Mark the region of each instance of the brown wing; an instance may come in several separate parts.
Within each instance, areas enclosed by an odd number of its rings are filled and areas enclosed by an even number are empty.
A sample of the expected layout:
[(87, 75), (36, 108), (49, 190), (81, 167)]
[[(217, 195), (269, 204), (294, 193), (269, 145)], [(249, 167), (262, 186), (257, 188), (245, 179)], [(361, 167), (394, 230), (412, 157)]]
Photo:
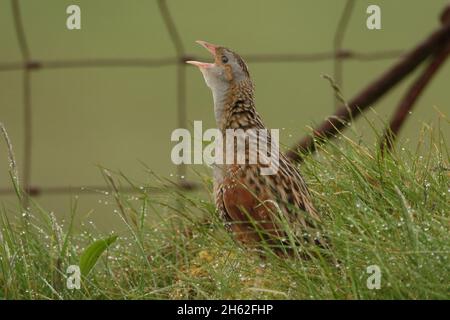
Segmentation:
[(278, 182), (282, 187), (286, 195), (284, 201), (295, 208), (303, 210), (308, 214), (308, 218), (312, 218), (313, 220), (320, 221), (320, 218), (312, 202), (312, 198), (304, 180), (297, 168), (282, 154), (280, 157), (280, 168), (277, 176)]
[(216, 192), (216, 205), (223, 220), (226, 221), (227, 229), (233, 232), (239, 241), (247, 244), (261, 241), (261, 235), (266, 239), (280, 239), (285, 237), (282, 231), (276, 224), (281, 213), (291, 225), (292, 230), (303, 239), (303, 233), (314, 234), (315, 223), (319, 218), (313, 205), (305, 183), (295, 167), (284, 159), (280, 157), (280, 164), (278, 173), (274, 175), (261, 175), (259, 165), (236, 165), (228, 167), (223, 182)]
[[(224, 220), (227, 221), (228, 229), (234, 233), (239, 241), (248, 244), (256, 243), (262, 240), (262, 238), (277, 238), (281, 236), (275, 222), (274, 215), (278, 210), (276, 205), (272, 202), (267, 200), (273, 200), (268, 193), (256, 185), (255, 181), (247, 176), (250, 170), (256, 170), (257, 168), (253, 166), (240, 166), (236, 165), (231, 170), (234, 174), (229, 174), (224, 180), (217, 193), (216, 200), (217, 207)], [(236, 174), (237, 170), (245, 174)]]

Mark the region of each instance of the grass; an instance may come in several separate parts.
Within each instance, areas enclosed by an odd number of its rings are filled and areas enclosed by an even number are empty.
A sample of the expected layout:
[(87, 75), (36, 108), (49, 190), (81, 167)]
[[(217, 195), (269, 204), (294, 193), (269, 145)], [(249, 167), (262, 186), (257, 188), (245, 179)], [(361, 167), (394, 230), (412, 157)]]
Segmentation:
[[(327, 252), (311, 249), (316, 252), (308, 259), (280, 258), (267, 249), (263, 257), (236, 244), (218, 219), (213, 202), (205, 199), (204, 194), (180, 192), (170, 186), (170, 182), (159, 180), (147, 169), (149, 183), (143, 187), (121, 174), (102, 169), (106, 181), (111, 187), (110, 197), (117, 205), (113, 213), (122, 218), (122, 230), (114, 235), (101, 233), (89, 224), (77, 225), (73, 222), (77, 212), (75, 199), (70, 209), (72, 219), (63, 224), (32, 200), (27, 207), (25, 196), (20, 190), (12, 149), (9, 143), (12, 182), (17, 192), (17, 210), (3, 208), (0, 223), (0, 298), (7, 299), (337, 299), (448, 299), (450, 295), (450, 251), (449, 156), (443, 136), (432, 134), (428, 128), (414, 151), (399, 147), (398, 151), (382, 156), (376, 147), (355, 142), (344, 136), (322, 148), (317, 156), (307, 158), (302, 169), (323, 219), (323, 229), (333, 247)], [(83, 272), (80, 290), (66, 288), (67, 267), (81, 264)], [(380, 289), (369, 289), (367, 267), (377, 265), (381, 271)], [(133, 186), (137, 193), (131, 196), (120, 192), (123, 185)], [(211, 182), (208, 176), (202, 176), (207, 196), (211, 194)]]

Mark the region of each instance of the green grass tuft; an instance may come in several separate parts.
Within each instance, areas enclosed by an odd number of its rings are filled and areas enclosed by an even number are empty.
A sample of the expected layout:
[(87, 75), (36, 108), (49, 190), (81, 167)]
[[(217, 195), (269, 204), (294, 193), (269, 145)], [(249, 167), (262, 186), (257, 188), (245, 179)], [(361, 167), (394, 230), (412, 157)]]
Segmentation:
[[(0, 298), (5, 299), (444, 299), (450, 298), (450, 254), (449, 156), (442, 137), (420, 144), (414, 153), (399, 147), (398, 152), (383, 155), (373, 146), (366, 146), (342, 136), (338, 143), (330, 143), (302, 165), (302, 170), (323, 218), (323, 228), (332, 246), (331, 252), (311, 255), (311, 259), (281, 258), (267, 251), (264, 257), (238, 246), (224, 230), (216, 214), (213, 202), (205, 199), (205, 194), (180, 192), (163, 182), (150, 181), (145, 188), (136, 187), (136, 195), (121, 194), (120, 186), (134, 183), (122, 175), (102, 169), (112, 191), (111, 198), (118, 204), (115, 212), (124, 224), (115, 241), (95, 253), (99, 255), (82, 278), (80, 290), (66, 288), (66, 271), (69, 265), (77, 265), (86, 248), (111, 235), (98, 233), (94, 228), (74, 226), (73, 221), (63, 227), (52, 214), (40, 208), (33, 200), (28, 208), (23, 208), (19, 191), (17, 211), (13, 215), (4, 208), (0, 218)], [(377, 265), (381, 271), (381, 289), (367, 289), (367, 267)], [(211, 190), (211, 181), (205, 176), (205, 188)], [(71, 217), (76, 216), (76, 202), (71, 209)], [(14, 165), (12, 170), (13, 184), (17, 184)]]

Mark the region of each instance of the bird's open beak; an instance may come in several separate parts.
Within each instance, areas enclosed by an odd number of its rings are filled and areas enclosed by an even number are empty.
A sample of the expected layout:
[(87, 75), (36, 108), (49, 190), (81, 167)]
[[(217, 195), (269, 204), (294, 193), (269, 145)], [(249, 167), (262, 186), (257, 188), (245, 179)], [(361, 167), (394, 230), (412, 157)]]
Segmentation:
[(201, 45), (205, 48), (214, 56), (215, 56), (217, 46), (206, 42), (204, 41), (198, 40), (195, 42)]
[[(195, 42), (201, 45), (205, 48), (215, 57), (216, 51), (217, 46), (206, 42), (204, 41), (198, 40)], [(213, 66), (215, 64), (213, 63), (209, 63), (194, 61), (186, 61), (186, 63), (194, 65), (200, 68), (208, 68)]]

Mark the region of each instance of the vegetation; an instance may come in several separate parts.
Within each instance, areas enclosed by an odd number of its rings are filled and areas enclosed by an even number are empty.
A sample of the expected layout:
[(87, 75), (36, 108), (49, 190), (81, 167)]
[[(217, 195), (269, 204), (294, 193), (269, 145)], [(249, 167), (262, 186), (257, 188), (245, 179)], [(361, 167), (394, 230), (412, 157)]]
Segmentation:
[[(102, 169), (117, 207), (113, 213), (121, 217), (125, 231), (113, 235), (99, 233), (90, 224), (76, 225), (72, 220), (63, 224), (32, 200), (27, 206), (26, 197), (20, 188), (11, 147), (9, 151), (12, 181), (17, 191), (17, 210), (3, 209), (0, 221), (0, 298), (7, 299), (301, 299), (449, 299), (450, 270), (449, 252), (450, 236), (450, 215), (449, 154), (443, 137), (432, 133), (427, 129), (415, 150), (402, 149), (382, 155), (376, 147), (353, 141), (343, 135), (336, 143), (329, 143), (315, 156), (307, 157), (302, 169), (323, 219), (323, 229), (331, 244), (329, 251), (311, 247), (308, 259), (278, 257), (265, 247), (262, 254), (240, 247), (224, 229), (216, 214), (213, 202), (205, 199), (205, 194), (180, 192), (167, 181), (159, 180), (147, 169), (149, 183), (143, 187), (121, 174)], [(81, 289), (66, 288), (67, 267), (79, 264), (82, 271)], [(372, 290), (367, 287), (367, 266), (376, 265), (381, 269), (381, 288)], [(123, 194), (120, 190), (125, 184), (135, 188), (135, 195)], [(204, 187), (210, 191), (212, 183), (207, 176), (202, 176)], [(73, 219), (78, 212), (75, 199), (70, 210)]]

